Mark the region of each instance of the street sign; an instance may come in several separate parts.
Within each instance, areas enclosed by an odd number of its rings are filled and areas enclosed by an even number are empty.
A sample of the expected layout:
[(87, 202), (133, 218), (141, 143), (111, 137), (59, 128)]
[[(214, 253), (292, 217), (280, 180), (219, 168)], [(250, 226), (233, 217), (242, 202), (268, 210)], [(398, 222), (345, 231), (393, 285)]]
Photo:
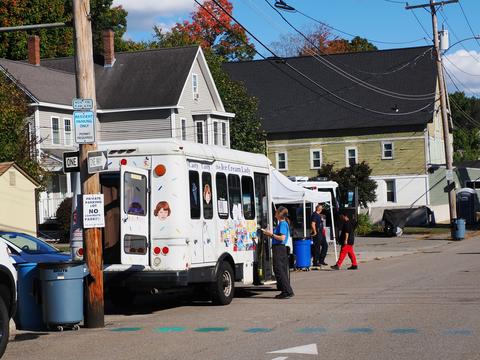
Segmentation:
[(64, 173), (76, 172), (80, 172), (80, 168), (79, 163), (80, 165), (79, 156), (79, 152), (77, 151), (75, 152), (64, 152), (63, 155), (63, 169)]
[(104, 199), (103, 194), (84, 194), (83, 197), (83, 228), (101, 228), (105, 227), (104, 206)]
[(75, 133), (75, 142), (78, 144), (91, 144), (95, 143), (95, 117), (93, 111), (74, 111), (73, 113)]
[(93, 108), (93, 100), (91, 99), (74, 99), (72, 102), (73, 111), (74, 110), (92, 110)]
[(107, 151), (90, 151), (87, 155), (87, 163), (88, 173), (90, 174), (103, 171), (108, 170), (108, 156)]

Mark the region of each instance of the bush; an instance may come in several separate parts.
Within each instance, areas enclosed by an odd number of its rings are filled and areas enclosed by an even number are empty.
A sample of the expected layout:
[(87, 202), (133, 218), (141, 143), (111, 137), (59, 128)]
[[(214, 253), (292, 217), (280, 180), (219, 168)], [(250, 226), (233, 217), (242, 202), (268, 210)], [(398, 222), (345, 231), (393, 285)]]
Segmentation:
[(56, 218), (59, 225), (59, 229), (62, 235), (60, 241), (63, 242), (68, 242), (69, 238), (71, 220), (72, 202), (72, 198), (65, 198), (61, 203), (58, 208), (56, 212)]
[(361, 236), (365, 236), (371, 233), (373, 229), (373, 226), (369, 217), (368, 214), (359, 214), (358, 216), (358, 220), (356, 230), (357, 234)]

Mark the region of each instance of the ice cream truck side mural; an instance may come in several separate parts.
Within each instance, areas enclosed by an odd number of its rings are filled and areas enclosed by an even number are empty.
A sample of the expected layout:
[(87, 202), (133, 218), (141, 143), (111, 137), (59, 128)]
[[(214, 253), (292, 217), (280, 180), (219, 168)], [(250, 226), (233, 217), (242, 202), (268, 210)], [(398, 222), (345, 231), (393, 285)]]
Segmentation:
[[(125, 299), (128, 295), (141, 290), (152, 290), (181, 287), (196, 284), (207, 285), (214, 303), (229, 304), (233, 297), (235, 280), (251, 285), (255, 276), (269, 276), (270, 247), (267, 239), (261, 238), (258, 228), (271, 224), (271, 202), (269, 186), (269, 161), (265, 156), (218, 147), (170, 139), (99, 143), (99, 149), (108, 151), (109, 162), (108, 171), (100, 174), (101, 189), (104, 196), (106, 225), (103, 231), (103, 246), (105, 283), (114, 298)], [(73, 241), (72, 252), (77, 258), (82, 253), (81, 242)]]

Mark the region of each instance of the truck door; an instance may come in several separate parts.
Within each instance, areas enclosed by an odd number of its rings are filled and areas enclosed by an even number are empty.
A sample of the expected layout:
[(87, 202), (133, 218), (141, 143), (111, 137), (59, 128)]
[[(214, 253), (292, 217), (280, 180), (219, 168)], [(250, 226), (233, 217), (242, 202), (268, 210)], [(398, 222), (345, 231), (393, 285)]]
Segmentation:
[(120, 244), (121, 264), (149, 265), (149, 214), (148, 203), (149, 189), (148, 170), (141, 169), (125, 166), (121, 166), (120, 175), (121, 175), (120, 182)]
[(211, 172), (204, 171), (202, 174), (202, 203), (203, 213), (202, 236), (203, 246), (204, 262), (212, 262), (217, 260), (215, 244), (216, 225), (213, 219), (213, 196), (212, 177)]
[(201, 204), (202, 200), (200, 178), (199, 172), (194, 170), (189, 170), (189, 187), (190, 209), (191, 241), (193, 242), (191, 259), (193, 264), (203, 263), (204, 259), (203, 237), (204, 227), (204, 222), (201, 215)]

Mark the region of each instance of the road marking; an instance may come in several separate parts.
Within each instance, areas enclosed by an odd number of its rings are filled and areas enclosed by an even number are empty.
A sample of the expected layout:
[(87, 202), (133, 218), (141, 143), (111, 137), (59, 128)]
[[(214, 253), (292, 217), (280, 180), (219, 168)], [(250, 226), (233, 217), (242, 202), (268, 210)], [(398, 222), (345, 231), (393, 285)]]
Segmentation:
[(133, 332), (142, 330), (144, 328), (136, 327), (124, 327), (122, 328), (115, 328), (110, 330), (110, 331), (117, 332)]
[(202, 328), (198, 328), (194, 330), (197, 332), (207, 333), (210, 332), (223, 332), (228, 330), (228, 328), (226, 327), (206, 327)]
[(185, 327), (160, 327), (154, 329), (154, 332), (159, 333), (175, 333), (187, 331)]
[(302, 333), (306, 334), (313, 333), (326, 333), (327, 331), (327, 329), (323, 327), (307, 327), (305, 328), (301, 328), (297, 330), (298, 333)]
[(397, 328), (389, 331), (390, 333), (395, 334), (417, 334), (418, 332), (418, 330), (414, 328)]
[(356, 334), (368, 334), (373, 333), (373, 329), (371, 328), (366, 327), (362, 328), (350, 328), (344, 331), (346, 332)]
[(244, 330), (244, 332), (251, 333), (267, 333), (272, 331), (274, 329), (268, 328), (252, 328)]
[(446, 335), (454, 335), (467, 336), (471, 336), (473, 335), (473, 331), (465, 329), (451, 329), (444, 331), (445, 336)]
[(301, 354), (318, 355), (318, 351), (317, 346), (316, 344), (307, 344), (309, 345), (298, 346), (285, 349), (268, 352), (268, 354)]

